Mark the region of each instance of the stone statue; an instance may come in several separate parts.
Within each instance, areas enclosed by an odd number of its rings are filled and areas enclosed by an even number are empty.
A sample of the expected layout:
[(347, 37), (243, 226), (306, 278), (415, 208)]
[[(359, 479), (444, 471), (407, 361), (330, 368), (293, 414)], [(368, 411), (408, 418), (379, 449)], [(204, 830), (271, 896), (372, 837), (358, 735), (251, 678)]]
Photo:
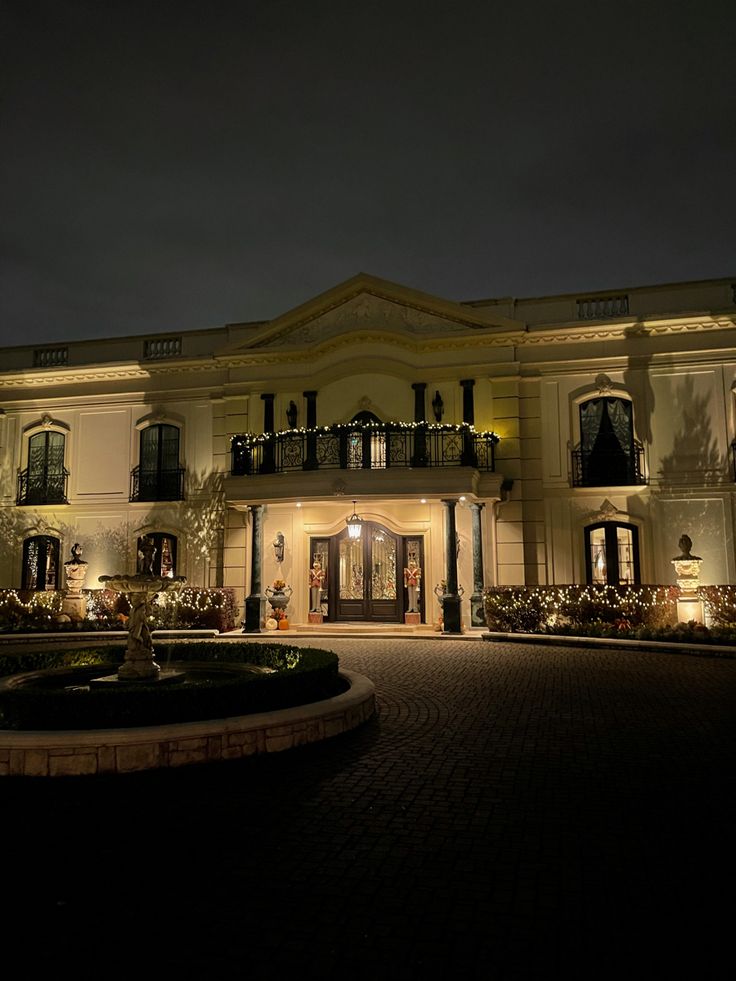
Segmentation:
[(313, 565), (309, 572), (308, 582), (310, 591), (310, 612), (320, 613), (322, 609), (321, 604), (321, 591), (324, 587), (325, 573), (321, 566), (320, 560), (315, 558)]
[(283, 533), (278, 531), (272, 544), (274, 549), (276, 563), (280, 563), (283, 562), (284, 556), (284, 547), (285, 541)]
[(691, 555), (692, 541), (688, 535), (683, 534), (678, 541), (678, 546), (681, 550), (681, 554), (675, 557), (672, 561), (682, 561), (701, 560), (699, 556)]
[(71, 548), (71, 559), (64, 564), (67, 566), (74, 564), (79, 565), (85, 565), (87, 564), (85, 560), (81, 558), (82, 550), (81, 544), (75, 543)]
[(130, 593), (130, 609), (128, 629), (129, 634), (128, 647), (133, 653), (141, 652), (152, 653), (152, 645), (151, 634), (147, 619), (149, 612), (149, 603), (147, 594), (143, 592)]
[(153, 566), (154, 560), (157, 550), (154, 540), (148, 536), (142, 538), (138, 551), (138, 572), (147, 575), (154, 575)]
[(414, 559), (410, 559), (407, 566), (404, 570), (404, 584), (408, 592), (408, 613), (415, 613), (419, 612), (419, 593), (422, 571)]
[(82, 546), (76, 542), (71, 549), (71, 558), (63, 564), (66, 578), (66, 590), (62, 605), (62, 614), (72, 620), (77, 621), (84, 619), (86, 612), (86, 599), (82, 594), (82, 590), (88, 570), (88, 563), (81, 558)]

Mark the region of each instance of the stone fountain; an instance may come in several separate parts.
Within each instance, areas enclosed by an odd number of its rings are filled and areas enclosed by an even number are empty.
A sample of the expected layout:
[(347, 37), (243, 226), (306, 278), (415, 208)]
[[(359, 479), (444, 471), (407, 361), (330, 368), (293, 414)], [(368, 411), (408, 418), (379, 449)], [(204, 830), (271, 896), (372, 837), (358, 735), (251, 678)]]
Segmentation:
[(186, 581), (185, 577), (171, 577), (159, 576), (148, 573), (138, 573), (134, 575), (118, 574), (111, 576), (100, 576), (99, 580), (105, 587), (128, 595), (131, 607), (128, 623), (128, 638), (125, 660), (118, 670), (117, 679), (124, 682), (158, 680), (161, 674), (161, 669), (154, 659), (151, 631), (148, 622), (151, 611), (151, 602), (157, 593), (182, 589)]

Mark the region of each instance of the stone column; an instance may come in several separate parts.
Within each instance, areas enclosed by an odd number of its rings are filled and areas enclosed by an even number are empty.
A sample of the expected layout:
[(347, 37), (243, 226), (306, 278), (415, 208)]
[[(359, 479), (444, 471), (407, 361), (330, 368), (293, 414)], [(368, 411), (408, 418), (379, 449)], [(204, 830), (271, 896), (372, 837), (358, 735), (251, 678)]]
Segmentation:
[[(264, 417), (263, 432), (273, 434), (275, 426), (274, 419), (274, 393), (265, 393), (260, 396), (264, 403)], [(263, 443), (263, 456), (260, 471), (262, 473), (273, 473), (275, 469), (274, 439), (273, 438)]]
[[(424, 426), (418, 426), (414, 431), (414, 443), (411, 463), (412, 467), (423, 467), (427, 465), (426, 437), (426, 430)], [(413, 383), (412, 388), (415, 394), (414, 422), (419, 424), (426, 423), (426, 416), (425, 399), (426, 383)]]
[[(317, 453), (317, 440), (316, 433), (309, 432), (306, 438), (306, 456), (303, 465), (303, 470), (313, 470), (318, 468)], [(306, 428), (309, 430), (315, 430), (317, 423), (317, 413), (316, 406), (317, 390), (311, 390), (309, 391), (304, 391), (303, 395), (306, 400)]]
[(482, 530), (481, 510), (486, 506), (482, 503), (471, 503), (472, 548), (473, 568), (473, 592), (470, 599), (471, 607), (471, 626), (478, 626), (482, 627), (486, 625), (484, 610), (484, 600), (483, 596), (484, 580)]
[(441, 499), (446, 511), (445, 529), (446, 587), (442, 599), (444, 633), (461, 634), (461, 599), (458, 592), (456, 531), (455, 510), (457, 503), (457, 499)]
[[(474, 379), (466, 379), (460, 381), (463, 391), (463, 422), (472, 425), (474, 424), (474, 405), (473, 388), (475, 383)], [(466, 431), (463, 435), (463, 449), (461, 457), (461, 464), (464, 466), (478, 466), (471, 433)]]
[(255, 633), (261, 632), (261, 623), (264, 617), (265, 596), (262, 590), (263, 517), (264, 504), (250, 506), (252, 525), (251, 563), (251, 591), (245, 602), (245, 622), (242, 632)]

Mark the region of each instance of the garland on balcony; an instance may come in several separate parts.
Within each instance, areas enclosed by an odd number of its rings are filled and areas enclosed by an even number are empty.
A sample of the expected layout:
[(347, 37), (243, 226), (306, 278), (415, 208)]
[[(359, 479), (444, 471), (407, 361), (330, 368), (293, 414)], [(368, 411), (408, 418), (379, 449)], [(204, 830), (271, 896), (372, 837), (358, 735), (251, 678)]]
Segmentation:
[(266, 442), (279, 437), (314, 434), (335, 434), (365, 431), (374, 431), (383, 432), (392, 430), (412, 432), (416, 430), (443, 432), (461, 434), (466, 432), (487, 440), (495, 445), (501, 440), (494, 431), (477, 431), (472, 423), (449, 424), (422, 422), (414, 422), (410, 423), (391, 421), (383, 423), (366, 422), (346, 423), (336, 423), (326, 426), (311, 428), (300, 427), (271, 433), (256, 434), (250, 433), (231, 436), (231, 445), (240, 448)]

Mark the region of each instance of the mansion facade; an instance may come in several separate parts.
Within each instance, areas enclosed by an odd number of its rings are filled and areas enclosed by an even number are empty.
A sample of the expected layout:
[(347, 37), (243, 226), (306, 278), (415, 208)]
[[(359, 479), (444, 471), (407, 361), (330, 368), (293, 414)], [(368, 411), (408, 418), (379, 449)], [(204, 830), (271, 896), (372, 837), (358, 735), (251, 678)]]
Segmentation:
[[(580, 583), (675, 583), (671, 561), (681, 534), (691, 537), (705, 584), (736, 583), (736, 484), (736, 279), (723, 279), (539, 298), (454, 302), (361, 274), (273, 320), (185, 332), (0, 349), (0, 588), (63, 589), (63, 564), (73, 543), (81, 543), (91, 588), (101, 575), (136, 571), (145, 541), (158, 574), (186, 576), (192, 585), (234, 588), (248, 629), (261, 628), (264, 590), (279, 579), (291, 586), (290, 621), (434, 623), (443, 609), (446, 630), (483, 625), (480, 599), (484, 586)], [(314, 567), (322, 572), (315, 595)]]

